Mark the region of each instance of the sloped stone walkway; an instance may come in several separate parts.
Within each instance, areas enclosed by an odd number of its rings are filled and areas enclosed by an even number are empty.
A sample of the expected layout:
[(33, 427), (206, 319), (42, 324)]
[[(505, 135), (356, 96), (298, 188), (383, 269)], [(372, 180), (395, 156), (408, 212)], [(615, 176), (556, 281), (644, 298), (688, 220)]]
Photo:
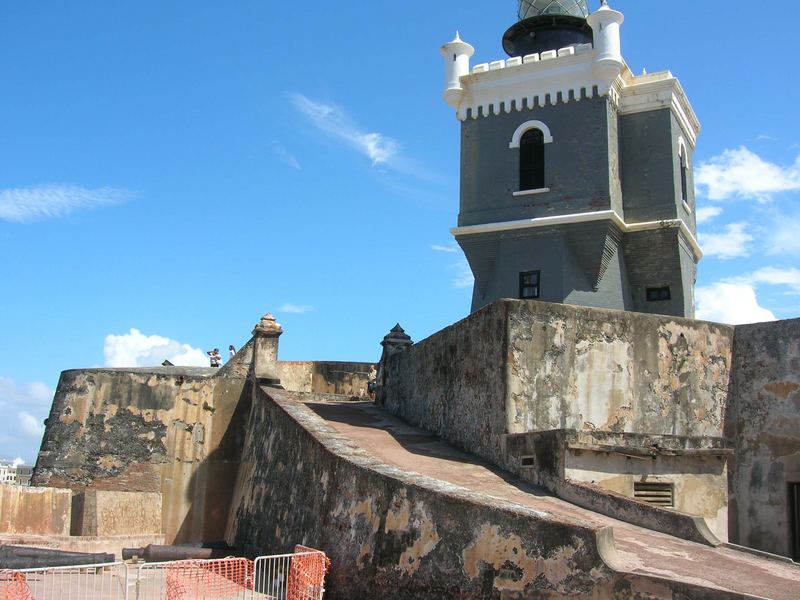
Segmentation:
[(308, 406), (334, 429), (351, 439), (365, 451), (393, 466), (453, 484), (490, 497), (512, 502), (546, 513), (569, 522), (613, 527), (619, 561), (613, 567), (624, 571), (681, 581), (741, 594), (746, 598), (765, 598), (775, 600), (800, 600), (800, 565), (768, 559), (726, 548), (712, 548), (632, 525), (576, 506), (553, 496), (541, 489), (520, 481), (472, 456), (459, 451), (424, 431), (409, 425), (369, 402), (307, 402)]

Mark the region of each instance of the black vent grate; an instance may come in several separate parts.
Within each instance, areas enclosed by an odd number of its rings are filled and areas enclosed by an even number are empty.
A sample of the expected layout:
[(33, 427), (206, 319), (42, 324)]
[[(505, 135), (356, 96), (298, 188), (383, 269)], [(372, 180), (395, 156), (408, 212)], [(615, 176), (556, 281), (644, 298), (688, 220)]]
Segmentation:
[(654, 505), (669, 508), (674, 507), (674, 489), (672, 483), (634, 482), (634, 498), (641, 501)]

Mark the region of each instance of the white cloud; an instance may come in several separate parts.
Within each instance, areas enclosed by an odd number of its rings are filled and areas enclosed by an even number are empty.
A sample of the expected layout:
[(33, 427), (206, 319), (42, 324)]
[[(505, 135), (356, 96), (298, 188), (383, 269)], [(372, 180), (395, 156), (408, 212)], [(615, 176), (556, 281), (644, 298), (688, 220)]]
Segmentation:
[(734, 223), (726, 226), (723, 232), (717, 233), (700, 233), (700, 244), (703, 251), (706, 256), (715, 256), (721, 259), (729, 259), (737, 257), (745, 257), (749, 255), (749, 244), (754, 240), (753, 236), (744, 231), (748, 224), (746, 223)]
[(21, 384), (8, 377), (0, 376), (0, 406), (7, 418), (0, 421), (0, 456), (18, 456), (17, 463), (25, 462), (22, 457), (26, 457), (29, 461), (35, 458), (44, 428), (43, 421), (48, 414), (53, 396), (53, 390), (41, 382)]
[(757, 137), (758, 140), (763, 141), (778, 141), (778, 138), (765, 134), (759, 134)]
[(456, 263), (452, 264), (449, 268), (455, 273), (452, 282), (453, 287), (461, 289), (472, 287), (474, 283), (474, 278), (466, 258)]
[(313, 306), (302, 305), (298, 305), (291, 303), (284, 303), (278, 310), (278, 312), (294, 314), (305, 314), (311, 312), (315, 310)]
[(448, 253), (456, 253), (460, 251), (459, 246), (454, 242), (447, 245), (437, 245), (435, 244), (430, 246), (432, 250), (439, 252)]
[(16, 457), (12, 462), (13, 467), (17, 467), (25, 464), (25, 460), (20, 457)]
[(18, 412), (18, 418), (23, 432), (30, 437), (41, 438), (44, 432), (44, 428), (43, 421), (25, 411)]
[(131, 192), (110, 188), (89, 189), (70, 185), (43, 185), (38, 187), (0, 190), (0, 219), (18, 223), (26, 223), (43, 219), (60, 217), (79, 209), (88, 208), (117, 203), (132, 196)]
[(132, 328), (129, 334), (117, 335), (111, 334), (105, 337), (104, 348), (105, 363), (107, 367), (120, 368), (160, 366), (165, 359), (177, 366), (209, 366), (208, 356), (201, 350), (168, 338), (156, 335), (144, 335), (138, 329)]
[(706, 207), (702, 207), (697, 209), (696, 214), (696, 221), (697, 225), (709, 222), (722, 213), (722, 208), (714, 206), (710, 206)]
[(369, 158), (374, 167), (385, 164), (395, 158), (401, 145), (395, 140), (380, 133), (361, 131), (345, 113), (342, 109), (337, 106), (314, 101), (299, 93), (289, 94), (290, 100), (295, 109), (306, 117), (314, 127), (349, 146)]
[(696, 291), (696, 319), (714, 321), (734, 325), (777, 320), (775, 315), (769, 310), (759, 305), (754, 288), (747, 283), (717, 282), (708, 286), (698, 287)]
[(11, 405), (24, 406), (32, 405), (41, 406), (49, 405), (52, 400), (54, 392), (45, 384), (41, 382), (35, 382), (25, 385), (19, 385), (13, 380), (9, 378), (0, 376), (0, 406), (7, 406)]
[(800, 155), (790, 166), (782, 166), (766, 161), (742, 145), (737, 149), (729, 149), (701, 164), (696, 171), (695, 180), (702, 194), (712, 200), (726, 200), (736, 198), (755, 200), (759, 202), (768, 202), (775, 193), (800, 190)]
[(748, 277), (748, 279), (756, 283), (765, 283), (771, 285), (782, 286), (786, 286), (792, 289), (792, 291), (800, 293), (800, 269), (794, 268), (787, 268), (783, 269), (774, 267), (763, 267)]

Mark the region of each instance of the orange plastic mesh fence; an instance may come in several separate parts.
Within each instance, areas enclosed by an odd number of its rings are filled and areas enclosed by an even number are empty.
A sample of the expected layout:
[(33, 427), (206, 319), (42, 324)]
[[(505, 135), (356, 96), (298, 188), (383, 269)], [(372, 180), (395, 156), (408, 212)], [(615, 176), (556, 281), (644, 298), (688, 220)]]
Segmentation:
[(190, 600), (224, 598), (237, 595), (252, 588), (253, 576), (253, 562), (243, 558), (231, 558), (220, 560), (193, 560), (179, 561), (166, 566), (167, 578), (166, 600)]
[(324, 581), (330, 567), (330, 561), (324, 552), (298, 545), (293, 551), (301, 554), (292, 558), (287, 584), (287, 600), (321, 600), (324, 589)]
[(17, 571), (5, 570), (0, 570), (0, 600), (35, 600), (28, 586), (26, 578), (24, 574)]

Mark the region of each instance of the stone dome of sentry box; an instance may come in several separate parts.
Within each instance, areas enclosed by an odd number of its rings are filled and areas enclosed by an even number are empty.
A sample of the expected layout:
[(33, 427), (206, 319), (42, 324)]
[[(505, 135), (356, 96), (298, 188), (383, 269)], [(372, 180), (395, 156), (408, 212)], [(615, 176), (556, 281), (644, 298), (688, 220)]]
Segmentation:
[(503, 48), (511, 57), (533, 54), (581, 44), (592, 43), (592, 31), (586, 20), (589, 14), (588, 0), (518, 0), (518, 22), (507, 30), (503, 38)]

